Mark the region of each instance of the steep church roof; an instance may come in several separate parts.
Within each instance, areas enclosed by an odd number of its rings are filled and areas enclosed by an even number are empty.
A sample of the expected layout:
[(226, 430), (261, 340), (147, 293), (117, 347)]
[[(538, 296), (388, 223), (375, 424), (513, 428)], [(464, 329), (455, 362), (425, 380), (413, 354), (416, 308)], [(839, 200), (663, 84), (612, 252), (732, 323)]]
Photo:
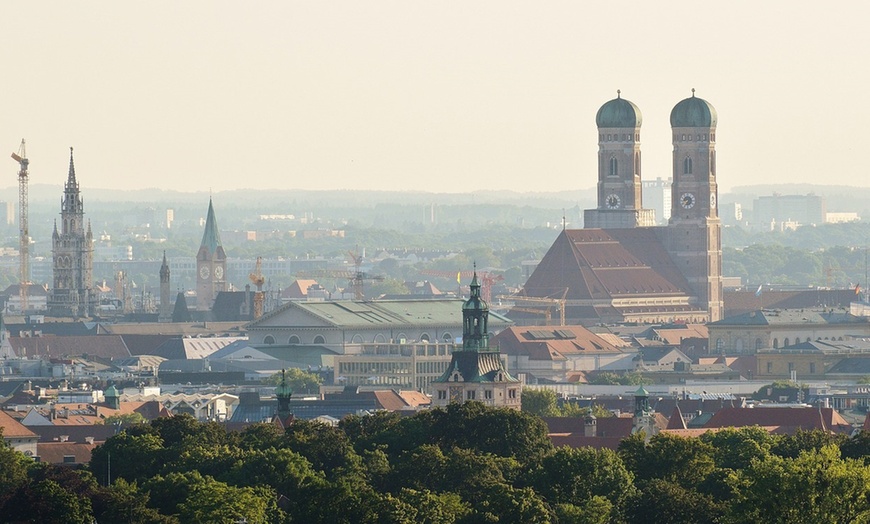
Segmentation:
[(212, 201), (210, 197), (204, 233), (202, 238), (201, 247), (205, 247), (211, 255), (217, 251), (217, 248), (222, 246), (216, 220)]
[[(634, 228), (630, 229), (596, 229), (564, 230), (555, 241), (524, 286), (525, 296), (559, 298), (564, 295), (567, 300), (608, 302), (614, 299), (640, 297), (693, 297), (690, 285), (673, 261), (656, 232), (656, 228)], [(627, 306), (617, 311), (613, 308), (602, 306), (593, 311), (591, 307), (576, 307), (567, 313), (570, 318), (590, 318), (632, 312), (632, 308)], [(674, 305), (672, 313), (689, 312), (690, 306)]]

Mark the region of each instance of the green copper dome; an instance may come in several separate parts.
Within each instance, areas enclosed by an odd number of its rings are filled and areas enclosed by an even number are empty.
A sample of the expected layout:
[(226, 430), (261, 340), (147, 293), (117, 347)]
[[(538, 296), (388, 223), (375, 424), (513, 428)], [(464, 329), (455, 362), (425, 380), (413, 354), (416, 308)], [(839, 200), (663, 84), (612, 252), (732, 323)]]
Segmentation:
[(713, 128), (717, 126), (717, 113), (714, 107), (707, 101), (694, 96), (694, 88), (692, 97), (684, 99), (675, 106), (672, 111), (670, 117), (671, 126), (675, 128), (678, 127), (690, 127)]
[(596, 116), (596, 123), (598, 128), (629, 128), (633, 129), (641, 126), (642, 122), (642, 116), (638, 107), (633, 103), (625, 99), (622, 99), (618, 90), (618, 97), (605, 103), (599, 110)]

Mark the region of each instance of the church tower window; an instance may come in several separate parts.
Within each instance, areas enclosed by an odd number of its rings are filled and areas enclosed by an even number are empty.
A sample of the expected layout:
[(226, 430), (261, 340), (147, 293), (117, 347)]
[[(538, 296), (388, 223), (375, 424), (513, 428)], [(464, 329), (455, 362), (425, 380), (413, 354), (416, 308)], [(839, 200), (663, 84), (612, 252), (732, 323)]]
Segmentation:
[(687, 156), (684, 160), (684, 174), (692, 174), (693, 172), (693, 168), (692, 161), (691, 157)]
[(617, 176), (618, 161), (615, 157), (611, 157), (610, 162), (610, 171), (609, 175), (612, 176)]

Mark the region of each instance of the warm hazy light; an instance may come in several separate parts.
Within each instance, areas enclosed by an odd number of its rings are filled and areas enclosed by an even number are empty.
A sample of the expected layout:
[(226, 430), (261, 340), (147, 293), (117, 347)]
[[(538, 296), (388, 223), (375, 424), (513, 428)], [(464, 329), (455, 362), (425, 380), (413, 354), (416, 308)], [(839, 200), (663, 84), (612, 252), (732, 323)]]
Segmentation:
[[(61, 184), (66, 177), (69, 145), (76, 147), (76, 165), (82, 187), (130, 189), (149, 187), (218, 191), (242, 187), (321, 189), (391, 189), (454, 192), (485, 189), (536, 190), (584, 189), (595, 186), (597, 158), (596, 110), (619, 90), (643, 111), (642, 145), (644, 179), (669, 176), (672, 161), (668, 111), (693, 88), (719, 110), (718, 148), (720, 189), (752, 183), (818, 182), (870, 186), (864, 160), (865, 126), (870, 116), (866, 2), (661, 2), (495, 1), (411, 2), (405, 1), (259, 2), (20, 2), (6, 6), (0, 25), (0, 56), (5, 70), (0, 109), (0, 151), (13, 152), (26, 137), (33, 183)], [(14, 186), (17, 164), (10, 160), (5, 165), (6, 186)]]

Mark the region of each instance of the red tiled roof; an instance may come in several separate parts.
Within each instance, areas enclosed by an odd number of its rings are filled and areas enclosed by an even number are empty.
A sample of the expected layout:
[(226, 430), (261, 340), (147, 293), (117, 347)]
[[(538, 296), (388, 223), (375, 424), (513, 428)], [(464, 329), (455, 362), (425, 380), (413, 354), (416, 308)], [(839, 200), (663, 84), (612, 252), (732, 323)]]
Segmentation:
[(833, 408), (799, 407), (770, 407), (748, 408), (729, 408), (720, 409), (705, 425), (706, 428), (724, 427), (767, 426), (780, 426), (784, 432), (801, 430), (808, 431), (817, 429), (839, 433), (849, 433), (852, 429), (851, 425), (838, 413)]
[(31, 358), (57, 358), (86, 355), (110, 359), (115, 358), (122, 358), (131, 356), (129, 351), (121, 336), (116, 335), (72, 335), (68, 336), (13, 337), (8, 339), (19, 356), (25, 355)]
[[(55, 464), (85, 464), (90, 462), (92, 451), (96, 446), (96, 444), (79, 443), (69, 442), (37, 442), (37, 454), (40, 458), (40, 462)], [(73, 462), (67, 462), (64, 457), (73, 457)]]
[(643, 295), (674, 296), (689, 296), (691, 292), (688, 282), (672, 261), (653, 228), (635, 228), (631, 229), (592, 229), (566, 230), (561, 233), (525, 285), (525, 295), (560, 297), (567, 287), (568, 291), (566, 298), (570, 300), (585, 299), (603, 299)]
[(582, 326), (534, 327), (520, 327), (514, 326), (502, 331), (492, 339), (492, 344), (498, 346), (502, 354), (511, 355), (524, 355), (533, 360), (566, 360), (572, 356), (608, 353), (622, 353), (620, 349), (601, 337)]
[(666, 427), (666, 429), (681, 429), (683, 430), (687, 429), (685, 422), (682, 416), (682, 412), (677, 404), (674, 409)]
[(34, 432), (27, 428), (4, 411), (0, 410), (0, 429), (2, 429), (2, 436), (5, 438), (26, 438), (31, 437), (36, 438), (37, 436)]

